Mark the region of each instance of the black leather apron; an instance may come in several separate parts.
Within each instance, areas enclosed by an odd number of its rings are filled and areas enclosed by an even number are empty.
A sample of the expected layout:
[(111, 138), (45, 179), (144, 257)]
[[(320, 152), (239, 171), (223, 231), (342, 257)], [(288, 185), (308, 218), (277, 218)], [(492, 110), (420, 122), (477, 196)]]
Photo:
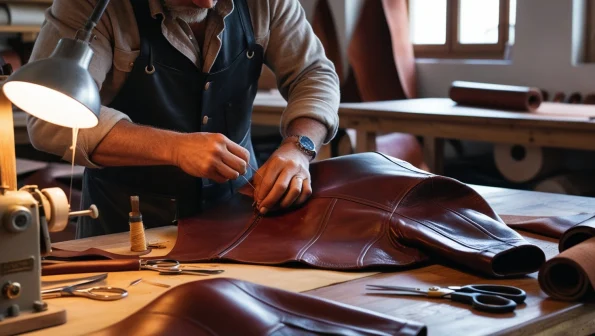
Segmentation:
[[(250, 132), (252, 108), (263, 63), (263, 47), (256, 44), (246, 0), (234, 0), (234, 10), (225, 19), (225, 29), (221, 36), (222, 47), (210, 73), (203, 73), (186, 57), (171, 45), (161, 32), (162, 16), (152, 18), (147, 0), (132, 0), (141, 39), (141, 51), (126, 82), (117, 96), (109, 106), (127, 114), (134, 123), (187, 133), (198, 132), (221, 133), (250, 151), (251, 165), (256, 166)], [(100, 169), (86, 169), (84, 173), (82, 207), (87, 208), (93, 203), (99, 208), (99, 219), (81, 218), (77, 230), (77, 238), (129, 231), (130, 196), (138, 195), (145, 228), (175, 224), (177, 219), (194, 215), (208, 207), (224, 201), (246, 182), (243, 178), (221, 184), (212, 181), (191, 176), (174, 166), (136, 166), (132, 167), (108, 167)], [(253, 173), (250, 169), (245, 178), (250, 179)]]

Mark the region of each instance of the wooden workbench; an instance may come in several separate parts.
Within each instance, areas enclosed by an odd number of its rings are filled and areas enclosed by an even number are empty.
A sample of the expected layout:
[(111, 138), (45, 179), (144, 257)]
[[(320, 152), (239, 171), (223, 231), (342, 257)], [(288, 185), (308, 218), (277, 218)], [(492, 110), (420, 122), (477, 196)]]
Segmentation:
[[(545, 334), (568, 335), (587, 335), (595, 332), (595, 305), (589, 304), (560, 302), (549, 299), (540, 289), (535, 274), (520, 279), (504, 280), (486, 279), (461, 270), (440, 265), (433, 265), (411, 270), (390, 273), (362, 274), (359, 279), (353, 279), (347, 274), (341, 279), (341, 271), (333, 275), (335, 284), (311, 290), (300, 290), (299, 286), (294, 290), (364, 308), (396, 317), (418, 321), (426, 324), (430, 335), (522, 335)], [(528, 293), (526, 304), (519, 306), (515, 312), (503, 315), (488, 314), (472, 310), (468, 306), (447, 300), (409, 297), (390, 297), (365, 294), (366, 283), (394, 284), (426, 287), (434, 285), (443, 286), (479, 283), (494, 283), (518, 286)], [(486, 187), (473, 186), (480, 194), (484, 196), (496, 211), (501, 214), (534, 215), (569, 215), (587, 212), (595, 208), (595, 199), (575, 196), (563, 196), (551, 194)], [(271, 277), (276, 271), (283, 272), (283, 268), (269, 268), (260, 270), (257, 266), (242, 265), (243, 269), (236, 269), (227, 276), (235, 275), (258, 281), (259, 277)], [(522, 233), (527, 239), (540, 246), (549, 258), (557, 254), (557, 244), (555, 240), (528, 233)], [(83, 311), (93, 312), (92, 303), (85, 299), (57, 299), (67, 303), (65, 308), (72, 313)], [(316, 277), (315, 272), (325, 272), (311, 269), (301, 270), (288, 270), (294, 272), (292, 277), (305, 280)], [(76, 334), (77, 330), (74, 326), (70, 328), (68, 323), (60, 328), (60, 334)], [(91, 238), (98, 242), (103, 241), (105, 246), (113, 245), (114, 235), (110, 237), (101, 237)], [(59, 243), (61, 247), (81, 248), (81, 241)], [(85, 324), (98, 321), (91, 312), (83, 316)], [(101, 313), (110, 315), (110, 309), (103, 307)], [(136, 306), (126, 312), (129, 314), (142, 307)], [(286, 286), (282, 281), (273, 285), (280, 287)], [(302, 288), (312, 288), (313, 284), (308, 284)], [(42, 335), (53, 334), (50, 330)], [(140, 277), (134, 273), (133, 278)]]
[[(567, 105), (556, 103), (543, 103), (536, 113), (527, 113), (459, 106), (449, 98), (422, 98), (405, 100), (362, 103), (344, 103), (340, 105), (339, 115), (341, 128), (355, 129), (357, 133), (355, 152), (376, 151), (376, 135), (393, 132), (407, 133), (424, 137), (424, 154), (426, 162), (433, 173), (441, 174), (444, 154), (444, 139), (455, 139), (509, 144), (530, 145), (572, 149), (595, 150), (595, 123), (591, 117), (595, 117), (595, 105)], [(287, 103), (276, 93), (263, 93), (256, 96), (253, 114), (253, 124), (276, 126)]]

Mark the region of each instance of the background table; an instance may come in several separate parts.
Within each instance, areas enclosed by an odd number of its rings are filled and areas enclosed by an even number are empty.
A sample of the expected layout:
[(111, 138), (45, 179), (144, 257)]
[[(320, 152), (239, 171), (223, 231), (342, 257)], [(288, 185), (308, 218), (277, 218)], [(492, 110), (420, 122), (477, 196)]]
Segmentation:
[[(396, 317), (418, 321), (427, 325), (430, 335), (521, 335), (544, 334), (583, 335), (595, 333), (595, 305), (591, 304), (561, 302), (549, 299), (540, 289), (535, 274), (517, 279), (486, 279), (452, 265), (430, 265), (414, 269), (380, 274), (365, 274), (363, 278), (352, 280), (346, 273), (342, 282), (339, 274), (334, 275), (336, 284), (303, 292), (317, 297), (321, 297), (368, 309)], [(427, 287), (434, 285), (443, 286), (479, 283), (492, 283), (518, 286), (528, 293), (526, 304), (519, 306), (515, 312), (501, 315), (487, 314), (472, 310), (466, 305), (447, 300), (409, 297), (389, 297), (365, 294), (366, 283), (392, 284)], [(582, 197), (568, 196), (477, 186), (473, 186), (492, 206), (500, 214), (557, 216), (578, 214), (595, 209), (595, 199)], [(521, 232), (529, 241), (541, 246), (549, 259), (557, 254), (557, 242), (553, 239)], [(94, 303), (84, 299), (75, 300), (67, 307), (67, 311), (87, 309)], [(114, 235), (110, 237), (94, 237), (92, 246), (112, 247)], [(71, 241), (58, 244), (64, 248), (84, 248), (85, 241)], [(259, 267), (245, 265), (245, 272), (250, 272), (252, 278), (258, 281), (254, 268)], [(318, 272), (312, 269), (302, 270), (293, 270), (295, 277), (308, 278), (300, 272)], [(164, 229), (169, 233), (168, 239), (175, 240), (175, 230)], [(62, 331), (77, 332), (66, 325)], [(141, 276), (133, 273), (126, 282)], [(91, 323), (95, 320), (91, 313), (87, 321)], [(132, 313), (142, 306), (136, 306), (127, 313)], [(104, 308), (105, 314), (110, 313)]]

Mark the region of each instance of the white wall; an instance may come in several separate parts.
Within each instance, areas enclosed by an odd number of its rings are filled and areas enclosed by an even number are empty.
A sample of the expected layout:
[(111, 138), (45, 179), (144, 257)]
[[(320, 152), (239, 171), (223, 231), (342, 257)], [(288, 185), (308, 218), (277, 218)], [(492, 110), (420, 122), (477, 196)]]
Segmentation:
[(517, 5), (517, 19), (515, 37), (515, 44), (512, 51), (512, 59), (508, 62), (487, 61), (417, 60), (417, 71), (420, 97), (447, 97), (449, 85), (455, 80), (484, 81), (505, 84), (535, 86), (549, 91), (552, 97), (553, 92), (562, 91), (568, 94), (577, 91), (586, 94), (595, 91), (595, 64), (587, 64), (577, 62), (582, 49), (581, 36), (584, 31), (583, 27), (584, 1), (580, 0), (518, 0)]

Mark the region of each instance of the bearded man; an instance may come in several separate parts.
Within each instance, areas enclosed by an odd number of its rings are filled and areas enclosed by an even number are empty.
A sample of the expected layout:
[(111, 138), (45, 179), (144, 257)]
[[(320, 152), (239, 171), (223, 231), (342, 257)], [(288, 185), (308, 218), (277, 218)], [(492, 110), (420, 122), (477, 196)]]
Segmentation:
[[(332, 63), (326, 58), (322, 45), (313, 32), (298, 0), (117, 0), (110, 3), (95, 30), (92, 45), (95, 54), (89, 69), (100, 89), (102, 104), (98, 127), (79, 131), (74, 163), (84, 166), (82, 209), (95, 204), (101, 213), (98, 220), (83, 216), (77, 226), (77, 238), (127, 231), (131, 195), (139, 196), (144, 223), (147, 228), (173, 224), (177, 219), (195, 215), (206, 208), (228, 200), (249, 179), (255, 186), (255, 201), (262, 214), (274, 207), (287, 207), (304, 203), (312, 192), (308, 166), (319, 148), (335, 136), (338, 126), (339, 82)], [(260, 168), (256, 166), (251, 139), (251, 114), (263, 63), (276, 74), (278, 89), (289, 103), (280, 121), (281, 145)], [(73, 37), (84, 24), (97, 0), (54, 0), (35, 45), (31, 60), (48, 57), (61, 37)], [(30, 116), (28, 120), (29, 135), (34, 148), (72, 160), (72, 131)]]

